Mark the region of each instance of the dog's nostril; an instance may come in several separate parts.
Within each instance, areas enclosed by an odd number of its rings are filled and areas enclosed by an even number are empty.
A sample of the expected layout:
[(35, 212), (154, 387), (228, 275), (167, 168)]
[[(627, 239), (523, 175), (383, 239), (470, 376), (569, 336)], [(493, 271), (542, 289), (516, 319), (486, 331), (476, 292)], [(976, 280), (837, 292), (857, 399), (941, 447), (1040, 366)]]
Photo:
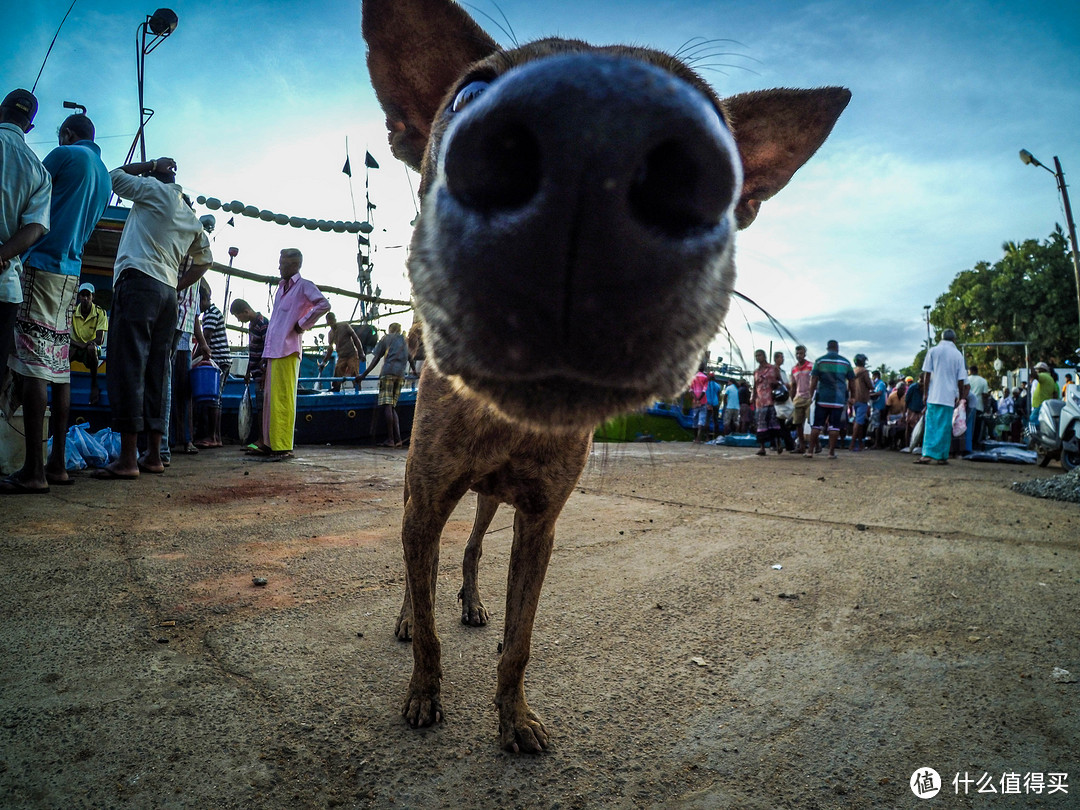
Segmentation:
[(629, 193), (630, 208), (635, 218), (671, 237), (682, 238), (713, 227), (719, 222), (731, 200), (733, 192), (730, 166), (718, 157), (707, 165), (684, 144), (669, 139), (653, 149), (643, 159)]
[(533, 198), (539, 189), (541, 173), (541, 158), (539, 145), (535, 137), (524, 125), (503, 122), (495, 126), (486, 127), (476, 136), (455, 138), (447, 152), (445, 168), (448, 188), (454, 197), (470, 207), (485, 212), (520, 207)]

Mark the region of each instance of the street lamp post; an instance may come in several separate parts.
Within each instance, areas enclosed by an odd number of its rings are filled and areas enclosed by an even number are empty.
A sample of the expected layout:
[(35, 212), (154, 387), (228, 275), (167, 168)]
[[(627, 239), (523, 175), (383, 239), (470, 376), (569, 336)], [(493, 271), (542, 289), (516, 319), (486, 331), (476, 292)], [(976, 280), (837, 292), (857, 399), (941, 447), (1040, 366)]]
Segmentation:
[(1029, 151), (1022, 149), (1019, 154), (1021, 161), (1026, 164), (1040, 167), (1054, 175), (1063, 201), (1070, 241), (1077, 295), (1078, 317), (1078, 323), (1080, 323), (1080, 251), (1077, 244), (1076, 228), (1073, 219), (1070, 202), (1063, 172), (1060, 162), (1057, 156), (1053, 158), (1055, 170), (1050, 169), (1035, 158)]
[[(147, 15), (139, 27), (136, 56), (138, 100), (140, 111), (140, 123), (127, 157), (126, 163), (130, 163), (138, 146), (142, 162), (146, 161), (146, 151), (144, 129), (155, 111), (146, 107), (144, 103), (144, 81), (145, 57), (159, 46), (163, 40), (176, 30), (179, 17), (169, 8), (160, 8), (152, 15)], [(154, 37), (147, 41), (150, 34)]]
[(927, 327), (927, 350), (931, 349), (931, 336), (930, 315), (931, 305), (924, 305), (924, 314)]

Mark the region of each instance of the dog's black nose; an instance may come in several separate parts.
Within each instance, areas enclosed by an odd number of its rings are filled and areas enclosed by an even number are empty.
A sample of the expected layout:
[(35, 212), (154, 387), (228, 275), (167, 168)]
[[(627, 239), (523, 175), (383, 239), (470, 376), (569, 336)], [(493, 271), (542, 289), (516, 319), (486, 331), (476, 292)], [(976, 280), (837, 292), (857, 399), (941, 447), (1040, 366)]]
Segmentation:
[[(734, 142), (714, 104), (701, 91), (667, 71), (638, 59), (588, 52), (547, 57), (521, 66), (487, 83), (468, 83), (450, 110), (436, 179), (422, 227), (438, 229), (430, 235), (459, 295), (483, 302), (465, 326), (490, 334), (492, 354), (507, 374), (531, 375), (552, 362), (583, 365), (565, 369), (571, 375), (587, 373), (578, 351), (595, 347), (598, 340), (621, 333), (625, 343), (643, 346), (670, 325), (622, 330), (629, 313), (648, 319), (650, 311), (674, 296), (708, 288), (707, 299), (716, 296), (719, 257), (726, 251), (734, 227), (730, 209), (742, 179)], [(554, 360), (548, 352), (552, 336), (569, 349)], [(426, 273), (414, 271), (414, 284), (423, 289)]]
[(444, 172), (448, 190), (463, 205), (489, 217), (525, 207), (545, 189), (556, 204), (573, 205), (575, 196), (599, 196), (614, 217), (625, 215), (640, 224), (678, 238), (719, 223), (734, 193), (731, 158), (717, 142), (719, 115), (699, 92), (662, 70), (639, 61), (588, 53), (546, 59), (520, 67), (489, 85), (473, 82), (461, 92), (467, 103), (451, 115), (461, 116), (444, 150)]

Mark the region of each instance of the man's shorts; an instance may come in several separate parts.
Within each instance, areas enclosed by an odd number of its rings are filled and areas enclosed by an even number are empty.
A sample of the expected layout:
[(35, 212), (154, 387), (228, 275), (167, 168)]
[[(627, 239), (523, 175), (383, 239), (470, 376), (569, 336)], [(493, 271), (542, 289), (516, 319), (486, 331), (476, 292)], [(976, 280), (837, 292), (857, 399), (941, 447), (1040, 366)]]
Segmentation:
[(396, 406), (399, 398), (403, 383), (403, 377), (390, 375), (379, 377), (379, 392), (377, 405), (385, 405)]
[(842, 419), (844, 410), (843, 406), (831, 407), (820, 405), (815, 406), (812, 427), (819, 430), (824, 430), (827, 426), (830, 431), (841, 431)]
[(706, 426), (707, 408), (705, 405), (699, 406), (693, 409), (693, 422), (696, 427), (702, 428)]
[(857, 425), (866, 425), (868, 421), (869, 411), (869, 404), (867, 403), (856, 402), (854, 405), (854, 423)]
[(355, 354), (350, 357), (343, 359), (338, 359), (335, 364), (334, 373), (334, 377), (354, 377), (358, 375), (360, 371), (360, 363), (359, 356)]
[(71, 362), (78, 362), (83, 364), (89, 369), (96, 369), (100, 363), (97, 347), (92, 351), (86, 347), (71, 345), (69, 348), (69, 358)]
[(793, 425), (800, 426), (808, 419), (810, 408), (812, 401), (810, 397), (796, 397), (792, 400), (793, 404), (793, 409), (791, 415), (791, 421)]

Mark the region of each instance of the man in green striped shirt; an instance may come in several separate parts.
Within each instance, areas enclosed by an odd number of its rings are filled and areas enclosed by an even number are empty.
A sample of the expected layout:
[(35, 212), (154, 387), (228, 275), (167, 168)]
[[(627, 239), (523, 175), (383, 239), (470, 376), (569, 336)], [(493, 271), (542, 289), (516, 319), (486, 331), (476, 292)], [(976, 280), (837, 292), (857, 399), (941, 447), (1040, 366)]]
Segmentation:
[(810, 393), (815, 402), (810, 444), (803, 456), (812, 458), (818, 446), (818, 438), (822, 430), (827, 428), (829, 435), (829, 459), (836, 459), (835, 450), (841, 427), (844, 410), (854, 398), (852, 387), (855, 375), (851, 363), (838, 353), (838, 341), (830, 340), (827, 344), (827, 353), (815, 361), (811, 375)]

